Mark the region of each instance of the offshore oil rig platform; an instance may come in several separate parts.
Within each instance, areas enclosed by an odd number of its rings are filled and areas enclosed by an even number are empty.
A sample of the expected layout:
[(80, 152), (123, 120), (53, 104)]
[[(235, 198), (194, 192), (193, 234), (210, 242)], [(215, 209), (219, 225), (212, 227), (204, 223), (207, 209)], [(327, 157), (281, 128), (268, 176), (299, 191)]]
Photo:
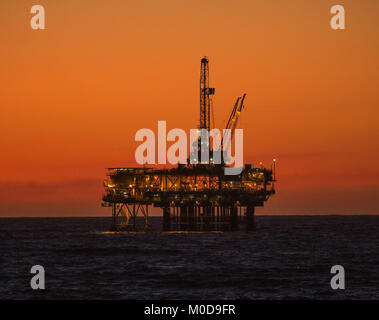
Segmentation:
[[(268, 169), (261, 166), (255, 167), (251, 164), (245, 164), (239, 175), (226, 175), (224, 170), (227, 165), (223, 158), (220, 164), (200, 161), (196, 163), (178, 164), (177, 167), (160, 169), (147, 167), (123, 168), (108, 168), (107, 178), (104, 182), (105, 192), (102, 205), (112, 209), (112, 223), (111, 230), (116, 231), (130, 231), (149, 230), (149, 206), (163, 208), (163, 232), (185, 232), (238, 231), (241, 224), (245, 225), (245, 231), (252, 231), (255, 227), (255, 207), (262, 206), (275, 191), (273, 182), (275, 181), (275, 159), (272, 167)], [(209, 132), (211, 128), (211, 114), (213, 107), (211, 97), (215, 92), (214, 88), (209, 87), (209, 59), (205, 56), (201, 59), (200, 82), (200, 122), (199, 129), (205, 129)], [(242, 97), (238, 97), (225, 128), (231, 130), (231, 140), (238, 122), (239, 116), (244, 107), (245, 93)], [(201, 153), (201, 144), (199, 138), (197, 152)]]

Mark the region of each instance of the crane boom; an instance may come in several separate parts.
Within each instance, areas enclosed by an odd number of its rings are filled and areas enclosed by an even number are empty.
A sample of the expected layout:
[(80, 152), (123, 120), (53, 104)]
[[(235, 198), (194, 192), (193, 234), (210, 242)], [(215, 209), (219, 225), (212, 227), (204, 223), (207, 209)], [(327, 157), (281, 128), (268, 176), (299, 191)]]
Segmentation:
[(226, 129), (230, 129), (231, 122), (232, 122), (235, 115), (236, 111), (238, 107), (239, 102), (241, 98), (242, 97), (238, 97), (233, 108), (232, 113), (231, 113), (226, 126)]
[[(227, 141), (225, 141), (225, 136), (222, 137), (221, 148), (223, 150), (228, 150), (229, 148), (234, 135), (235, 131), (239, 118), (239, 116), (244, 106), (244, 101), (246, 96), (246, 92), (242, 97), (238, 97), (232, 111), (227, 124), (226, 129), (230, 129), (231, 131), (229, 136), (227, 136)], [(225, 142), (226, 144), (226, 149), (225, 146)]]
[(244, 94), (240, 102), (240, 104), (234, 115), (234, 118), (232, 123), (231, 132), (231, 139), (232, 139), (235, 132), (235, 128), (236, 128), (239, 118), (239, 116), (244, 106), (244, 103), (243, 105), (246, 95), (247, 94)]

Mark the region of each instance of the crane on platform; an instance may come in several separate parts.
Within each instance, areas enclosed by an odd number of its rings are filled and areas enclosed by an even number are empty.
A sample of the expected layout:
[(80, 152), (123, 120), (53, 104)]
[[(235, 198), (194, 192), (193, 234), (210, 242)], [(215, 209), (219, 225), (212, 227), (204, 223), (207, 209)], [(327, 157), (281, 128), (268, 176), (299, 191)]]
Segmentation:
[[(230, 135), (223, 135), (221, 142), (221, 150), (228, 150), (229, 148), (234, 135), (235, 131), (239, 118), (239, 116), (244, 107), (244, 101), (246, 96), (245, 92), (242, 97), (238, 97), (235, 103), (231, 113), (225, 129), (230, 131)], [(223, 159), (224, 161), (228, 159)]]

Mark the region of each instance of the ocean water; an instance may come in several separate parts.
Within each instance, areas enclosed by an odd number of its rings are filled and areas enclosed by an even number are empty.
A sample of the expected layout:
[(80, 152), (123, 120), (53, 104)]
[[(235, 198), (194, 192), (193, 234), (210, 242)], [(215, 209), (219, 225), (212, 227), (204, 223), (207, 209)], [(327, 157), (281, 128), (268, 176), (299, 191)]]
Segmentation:
[[(196, 234), (160, 234), (161, 217), (151, 217), (151, 223), (156, 232), (149, 234), (103, 234), (110, 227), (110, 218), (0, 218), (0, 299), (7, 299), (379, 299), (379, 216), (257, 216), (257, 231), (250, 233), (245, 232), (217, 234), (204, 233)], [(30, 285), (30, 267), (38, 264), (45, 268), (46, 290), (31, 290)], [(346, 290), (332, 290), (330, 286), (330, 270), (333, 265), (341, 265), (345, 268)]]

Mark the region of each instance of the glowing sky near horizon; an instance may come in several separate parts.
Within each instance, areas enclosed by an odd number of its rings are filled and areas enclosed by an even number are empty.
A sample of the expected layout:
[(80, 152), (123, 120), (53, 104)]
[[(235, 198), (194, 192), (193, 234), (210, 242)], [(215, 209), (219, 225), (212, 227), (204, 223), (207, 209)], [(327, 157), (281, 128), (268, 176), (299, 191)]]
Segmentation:
[[(379, 91), (379, 2), (374, 0), (348, 1), (254, 0), (218, 1), (202, 0), (181, 1), (71, 0), (1, 0), (0, 5), (0, 119), (1, 123), (0, 146), (0, 216), (67, 216), (110, 215), (109, 210), (100, 207), (105, 167), (134, 166), (135, 132), (143, 127), (157, 130), (157, 120), (166, 120), (169, 128), (195, 129), (199, 120), (199, 85), (200, 59), (206, 55), (210, 60), (210, 83), (216, 90), (214, 105), (216, 126), (223, 128), (237, 96), (247, 92), (246, 108), (241, 115), (238, 128), (244, 128), (244, 159), (246, 163), (263, 163), (269, 167), (272, 157), (277, 158), (277, 192), (257, 214), (309, 214), (332, 213), (379, 214)], [(346, 11), (346, 31), (333, 31), (330, 27), (330, 6), (343, 3)], [(37, 3), (45, 6), (47, 30), (35, 31), (30, 28), (30, 7)]]

